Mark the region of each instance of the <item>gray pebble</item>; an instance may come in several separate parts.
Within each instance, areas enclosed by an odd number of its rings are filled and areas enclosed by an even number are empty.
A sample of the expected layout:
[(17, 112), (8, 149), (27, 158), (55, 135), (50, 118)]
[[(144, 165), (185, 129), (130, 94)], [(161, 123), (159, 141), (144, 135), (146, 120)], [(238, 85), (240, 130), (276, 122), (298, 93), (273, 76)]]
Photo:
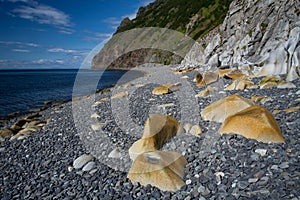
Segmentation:
[(249, 183), (245, 181), (239, 181), (237, 184), (238, 188), (242, 189), (246, 189), (248, 187)]

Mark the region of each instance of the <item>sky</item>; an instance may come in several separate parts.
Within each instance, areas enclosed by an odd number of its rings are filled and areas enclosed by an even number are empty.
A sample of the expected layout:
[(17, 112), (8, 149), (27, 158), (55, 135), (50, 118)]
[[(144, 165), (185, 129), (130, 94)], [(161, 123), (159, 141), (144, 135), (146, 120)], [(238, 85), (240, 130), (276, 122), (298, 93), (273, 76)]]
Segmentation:
[(60, 69), (68, 69), (79, 68), (94, 47), (103, 45), (113, 34), (123, 18), (128, 17), (133, 20), (139, 7), (149, 4), (152, 0), (49, 0), (0, 0), (0, 69), (47, 69), (51, 68)]

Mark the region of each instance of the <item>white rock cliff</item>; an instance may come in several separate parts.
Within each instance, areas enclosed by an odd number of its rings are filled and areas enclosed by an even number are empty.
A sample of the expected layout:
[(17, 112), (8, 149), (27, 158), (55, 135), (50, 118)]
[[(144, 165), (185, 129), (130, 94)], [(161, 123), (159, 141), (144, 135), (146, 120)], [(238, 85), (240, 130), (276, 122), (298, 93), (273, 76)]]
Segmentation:
[(184, 65), (199, 65), (204, 67), (229, 66), (242, 66), (261, 67), (257, 75), (263, 76), (270, 75), (287, 74), (286, 80), (291, 81), (299, 77), (300, 71), (300, 0), (243, 0), (245, 1), (234, 0), (231, 5), (223, 24), (216, 29), (204, 39), (206, 44), (205, 49), (201, 50), (197, 46), (191, 50), (182, 63)]

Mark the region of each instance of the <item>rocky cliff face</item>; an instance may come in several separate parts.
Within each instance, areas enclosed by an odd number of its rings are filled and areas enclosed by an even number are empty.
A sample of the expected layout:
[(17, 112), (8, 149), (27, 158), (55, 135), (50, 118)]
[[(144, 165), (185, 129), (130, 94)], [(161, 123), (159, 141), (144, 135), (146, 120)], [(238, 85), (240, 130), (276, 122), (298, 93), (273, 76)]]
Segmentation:
[[(259, 70), (259, 75), (280, 74), (288, 74), (287, 79), (292, 80), (299, 77), (300, 71), (300, 0), (265, 0), (201, 1), (203, 3), (187, 6), (186, 2), (182, 0), (158, 0), (146, 7), (139, 10), (137, 18), (131, 21), (127, 18), (118, 29), (117, 33), (137, 27), (154, 26), (163, 27), (179, 31), (193, 38), (198, 42), (186, 56), (184, 60), (181, 62), (182, 66), (199, 66), (204, 70), (212, 67), (229, 66), (238, 67), (245, 66), (252, 67)], [(128, 62), (131, 56), (123, 56), (114, 66), (121, 65), (126, 62), (133, 66), (140, 63)], [(146, 57), (151, 58), (151, 52), (140, 51), (133, 54), (138, 58), (143, 55), (147, 55)], [(98, 57), (96, 56), (93, 63), (93, 68), (97, 68)], [(157, 62), (166, 62), (156, 58)], [(176, 63), (169, 60), (167, 63)], [(218, 23), (221, 19), (224, 23)], [(161, 56), (165, 59), (169, 56)], [(181, 60), (176, 57), (176, 61)], [(223, 11), (223, 15), (219, 14)]]
[(209, 34), (211, 35), (205, 38), (203, 43), (206, 44), (204, 52), (195, 46), (182, 63), (184, 65), (197, 65), (214, 67), (217, 66), (262, 66), (259, 75), (280, 74), (288, 74), (287, 79), (292, 81), (299, 76), (300, 48), (300, 1), (296, 0), (245, 0), (243, 1), (235, 0), (231, 3), (229, 11), (222, 25)]
[[(196, 1), (178, 0), (156, 0), (155, 2), (151, 3), (147, 6), (139, 8), (136, 19), (131, 20), (128, 18), (123, 19), (114, 36), (115, 38), (119, 34), (136, 28), (153, 27), (165, 28), (177, 31), (183, 35), (187, 35), (194, 39), (198, 39), (223, 22), (232, 0), (213, 0), (215, 1), (207, 0)], [(139, 50), (135, 50), (120, 57), (109, 65), (108, 69), (121, 67), (124, 68), (130, 68), (145, 63), (145, 62), (171, 64), (180, 63), (183, 58), (175, 55), (169, 52), (161, 51), (161, 49), (155, 50), (146, 49), (142, 44)], [(102, 53), (102, 55), (99, 54), (94, 57), (92, 65), (92, 69), (101, 69), (105, 66), (100, 63), (109, 59)], [(115, 40), (114, 38), (103, 48), (110, 49), (105, 52), (120, 54), (120, 52), (116, 52), (117, 47), (113, 49), (111, 46)], [(114, 45), (119, 46), (116, 42)]]

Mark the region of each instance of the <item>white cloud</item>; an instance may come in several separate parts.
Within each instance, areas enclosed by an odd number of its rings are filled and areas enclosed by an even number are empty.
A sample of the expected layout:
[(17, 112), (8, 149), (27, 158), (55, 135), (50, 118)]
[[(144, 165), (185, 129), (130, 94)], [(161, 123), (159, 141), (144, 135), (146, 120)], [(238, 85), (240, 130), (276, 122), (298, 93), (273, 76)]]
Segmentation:
[(66, 34), (71, 34), (75, 31), (70, 28), (73, 26), (70, 19), (70, 16), (62, 11), (55, 8), (51, 6), (43, 4), (40, 4), (39, 2), (32, 0), (6, 0), (12, 3), (22, 2), (22, 5), (18, 5), (15, 9), (11, 10), (10, 15), (15, 16), (35, 22), (39, 23), (40, 24), (44, 24), (54, 26), (59, 29), (59, 32)]
[(0, 41), (0, 44), (5, 45), (14, 45), (23, 46), (34, 47), (38, 47), (41, 45), (34, 43), (21, 42), (17, 41)]
[(37, 60), (29, 61), (29, 63), (36, 64), (42, 65), (40, 64), (46, 65), (50, 64), (53, 65), (57, 64), (61, 65), (66, 63), (62, 60), (60, 59), (54, 60), (44, 59), (41, 59)]
[(25, 49), (12, 49), (13, 53), (14, 52), (26, 53), (31, 52), (29, 50)]
[(76, 53), (79, 51), (69, 49), (57, 48), (50, 48), (52, 49), (48, 49), (47, 51), (53, 53)]

